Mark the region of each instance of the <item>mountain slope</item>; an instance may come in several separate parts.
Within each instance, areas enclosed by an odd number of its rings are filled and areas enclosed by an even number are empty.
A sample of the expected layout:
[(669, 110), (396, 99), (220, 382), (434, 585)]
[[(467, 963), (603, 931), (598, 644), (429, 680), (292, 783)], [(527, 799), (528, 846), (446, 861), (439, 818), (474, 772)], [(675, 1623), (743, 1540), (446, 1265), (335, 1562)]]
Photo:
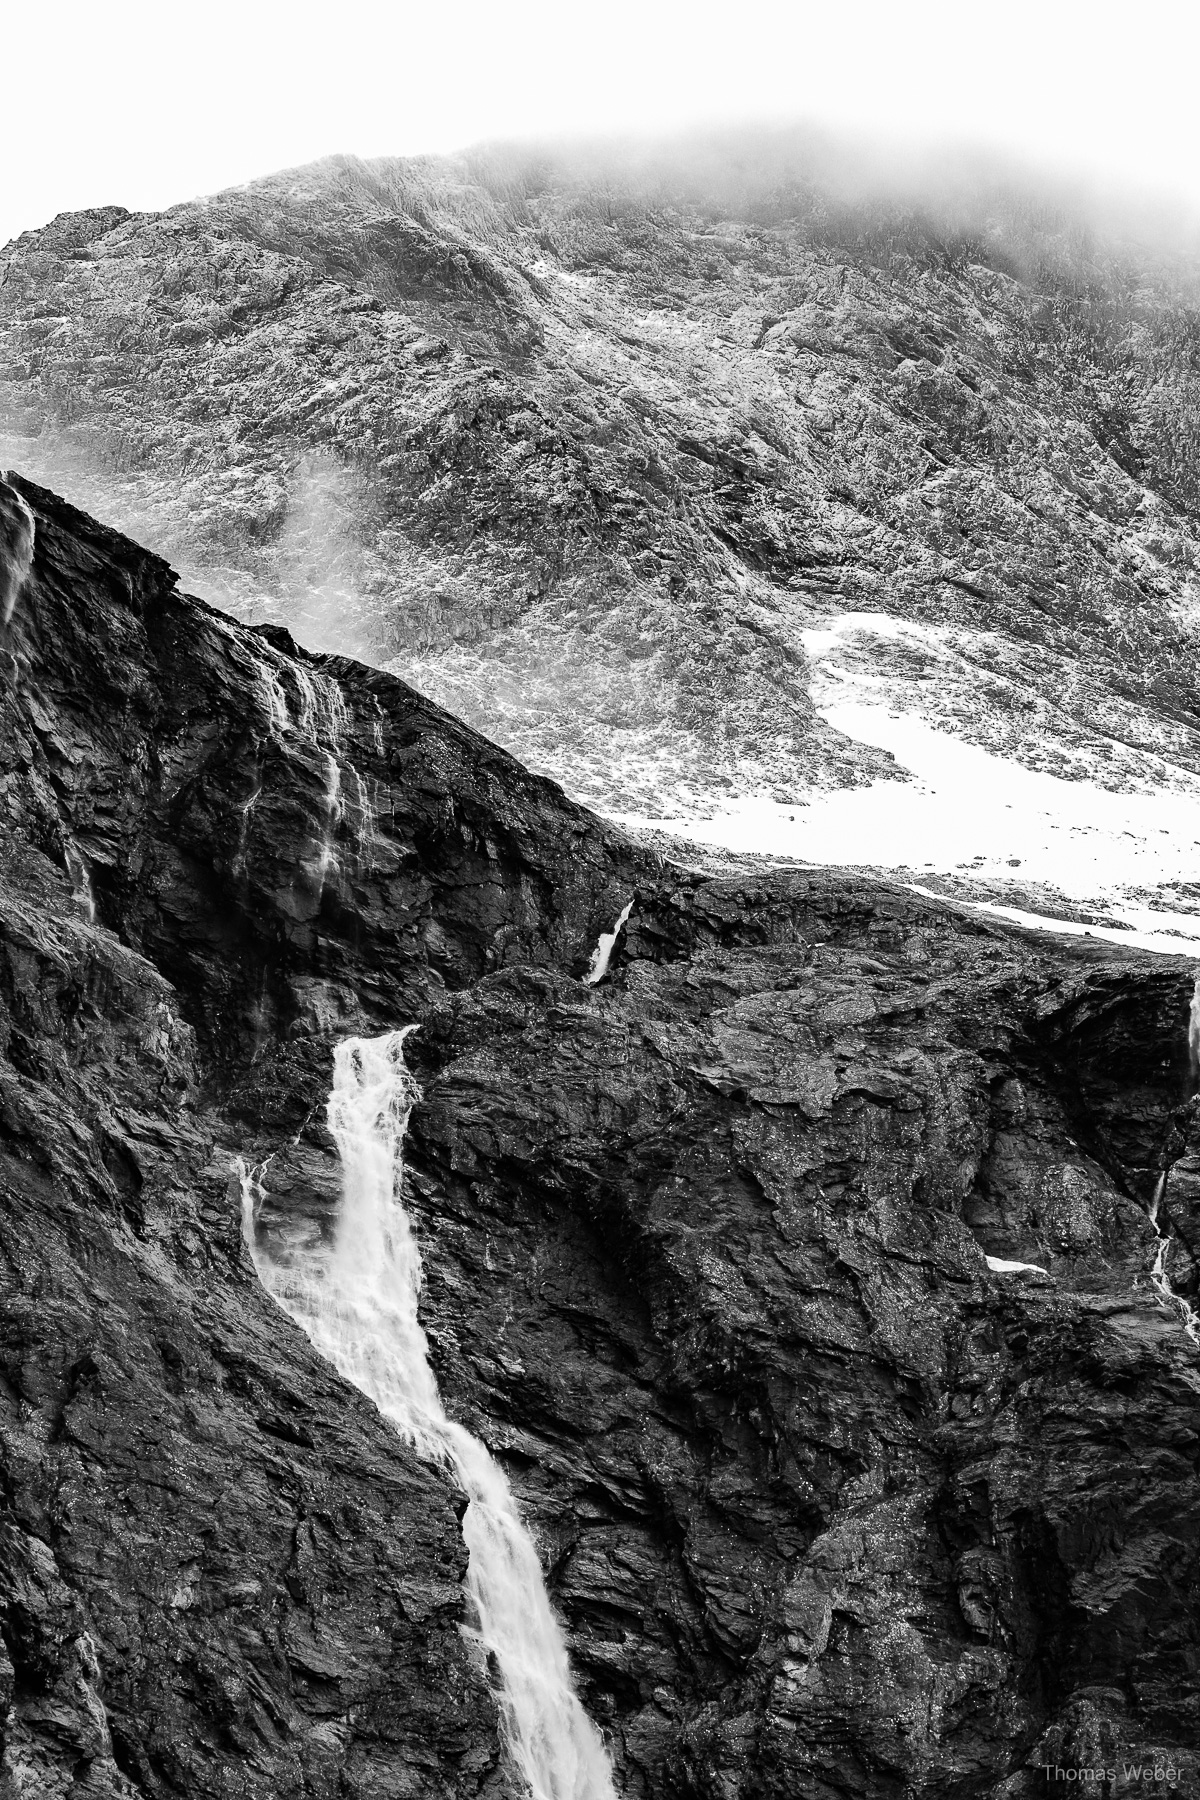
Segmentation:
[[(1196, 1349), (1178, 1292), (1196, 1294), (1200, 1153), (1188, 1042), (1189, 964), (996, 927), (942, 902), (839, 871), (747, 871), (713, 880), (639, 848), (391, 676), (238, 625), (182, 593), (160, 560), (15, 475), (0, 487), (4, 595), (0, 703), (0, 1793), (22, 1799), (240, 1794), (251, 1800), (517, 1795), (486, 1676), (463, 1641), (461, 1498), (340, 1378), (258, 1286), (240, 1235), (238, 1159), (264, 1166), (266, 1230), (328, 1231), (338, 1206), (338, 1163), (322, 1111), (340, 1038), (416, 1022), (411, 1059), (424, 1092), (408, 1128), (406, 1197), (426, 1260), (422, 1315), (448, 1409), (487, 1442), (525, 1508), (568, 1639), (581, 1697), (609, 1739), (622, 1800), (822, 1800), (829, 1794), (1035, 1800), (1046, 1763), (1076, 1772), (1127, 1754), (1195, 1785), (1197, 1629)], [(604, 981), (585, 982), (593, 944), (630, 908)]]
[[(774, 140), (729, 148), (697, 176), (684, 156), (626, 164), (504, 153), (419, 162), (332, 160), (156, 215), (71, 214), (7, 247), (0, 290), (0, 402), (8, 450), (185, 562), (190, 580), (241, 616), (285, 621), (305, 641), (381, 660), (604, 812), (778, 854), (948, 872), (1054, 911), (1057, 896), (1136, 923), (1195, 930), (1197, 711), (1197, 291), (1195, 261), (1089, 233), (1068, 211), (1001, 184), (921, 207), (896, 190), (845, 197), (809, 146)], [(944, 779), (962, 742), (996, 811), (1033, 811), (1037, 826), (1016, 838)]]

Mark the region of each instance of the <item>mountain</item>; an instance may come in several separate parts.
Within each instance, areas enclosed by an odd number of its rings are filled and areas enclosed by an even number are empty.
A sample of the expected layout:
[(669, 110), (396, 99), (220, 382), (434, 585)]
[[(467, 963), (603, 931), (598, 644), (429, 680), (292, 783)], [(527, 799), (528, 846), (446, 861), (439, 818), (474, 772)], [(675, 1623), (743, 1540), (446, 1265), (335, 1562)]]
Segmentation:
[(0, 447), (17, 466), (59, 486), (183, 564), (186, 581), (240, 618), (284, 624), (311, 647), (354, 653), (393, 670), (609, 817), (742, 850), (893, 869), (964, 895), (1190, 944), (1197, 940), (1197, 557), (1200, 552), (1200, 286), (1194, 249), (1001, 170), (968, 170), (952, 182), (859, 166), (810, 136), (766, 135), (630, 152), (485, 150), (458, 158), (320, 162), (152, 216), (113, 208), (62, 216), (0, 255)]
[[(841, 871), (747, 867), (708, 875), (629, 839), (390, 674), (298, 648), (277, 625), (252, 630), (183, 593), (164, 561), (18, 475), (0, 485), (0, 1702), (3, 1796), (518, 1799), (491, 1676), (465, 1637), (463, 1495), (319, 1355), (259, 1282), (243, 1234), (239, 1166), (255, 1165), (278, 1233), (327, 1233), (338, 1206), (339, 1156), (324, 1114), (338, 1042), (415, 1023), (408, 1058), (422, 1092), (408, 1120), (404, 1196), (426, 1263), (420, 1314), (447, 1409), (490, 1448), (522, 1507), (567, 1638), (579, 1697), (607, 1739), (621, 1800), (821, 1800), (833, 1794), (1034, 1800), (1055, 1770), (1160, 1766), (1187, 1793), (1199, 1741), (1195, 1324), (1200, 1153), (1189, 1045), (1190, 962), (1009, 927), (905, 887)], [(626, 915), (602, 979), (593, 951)]]

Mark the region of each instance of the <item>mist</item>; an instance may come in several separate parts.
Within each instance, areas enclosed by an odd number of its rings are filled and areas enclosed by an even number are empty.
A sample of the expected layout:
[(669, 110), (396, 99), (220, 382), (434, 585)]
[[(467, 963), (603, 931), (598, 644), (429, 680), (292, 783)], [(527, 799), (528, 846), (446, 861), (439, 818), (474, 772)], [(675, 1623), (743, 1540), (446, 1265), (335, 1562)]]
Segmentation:
[[(243, 327), (222, 311), (221, 289), (245, 255), (285, 257), (239, 303), (244, 322), (268, 321), (253, 355), (279, 355), (269, 321), (291, 267), (336, 280), (407, 315), (425, 385), (439, 391), (443, 355), (520, 371), (551, 320), (525, 282), (531, 257), (563, 270), (633, 266), (669, 294), (681, 245), (712, 244), (719, 256), (753, 257), (760, 232), (842, 267), (912, 279), (980, 266), (1019, 283), (1038, 304), (1075, 309), (1102, 365), (1118, 372), (1145, 320), (1171, 317), (1171, 341), (1189, 342), (1200, 289), (1200, 239), (1190, 205), (960, 142), (934, 145), (909, 133), (852, 131), (812, 122), (782, 126), (750, 122), (677, 131), (491, 141), (445, 156), (336, 157), (227, 190), (162, 222), (109, 216), (64, 220), (0, 258), (0, 311), (36, 302), (56, 256), (65, 307), (90, 268), (100, 278), (144, 242), (155, 257), (173, 243), (215, 244), (169, 276), (185, 307), (178, 330), (212, 334), (212, 364), (229, 357)], [(385, 413), (367, 436), (326, 429), (321, 406), (343, 403), (317, 358), (286, 409), (213, 431), (185, 456), (175, 422), (166, 413), (150, 439), (139, 436), (129, 401), (109, 402), (99, 366), (100, 340), (125, 341), (155, 327), (145, 294), (106, 300), (101, 290), (76, 325), (37, 326), (28, 344), (0, 339), (0, 457), (168, 557), (187, 587), (248, 622), (285, 624), (308, 647), (342, 651), (417, 672), (449, 702), (465, 704), (463, 666), (490, 657), (494, 629), (510, 626), (526, 603), (499, 594), (546, 578), (525, 567), (519, 542), (498, 561), (396, 516), (393, 488), (403, 461), (404, 419), (385, 456), (377, 440)], [(538, 663), (536, 712), (543, 712), (547, 683), (588, 683), (587, 659), (559, 652)], [(1194, 463), (1185, 422), (1175, 429), (1171, 458), (1176, 477)], [(466, 257), (475, 292), (436, 262)], [(529, 710), (521, 690), (502, 684), (517, 715)], [(379, 228), (380, 217), (404, 222), (407, 237)], [(195, 393), (180, 391), (175, 413), (196, 407)]]
[(527, 0), (500, 11), (472, 0), (443, 17), (425, 8), (350, 0), (333, 31), (304, 30), (292, 10), (270, 3), (250, 9), (214, 0), (199, 31), (188, 13), (165, 15), (142, 0), (120, 0), (100, 12), (70, 0), (50, 17), (25, 7), (5, 21), (6, 62), (21, 75), (8, 84), (0, 135), (6, 169), (22, 172), (0, 195), (0, 242), (63, 211), (115, 203), (152, 211), (275, 169), (345, 150), (362, 156), (444, 154), (479, 141), (657, 134), (808, 118), (845, 134), (878, 132), (938, 154), (943, 145), (1023, 158), (1033, 166), (1200, 202), (1192, 88), (1200, 37), (1196, 10), (1154, 0), (1140, 8), (1136, 28), (1115, 29), (1077, 0), (1047, 8), (1030, 0), (966, 9), (941, 0), (912, 0), (902, 8), (873, 0), (847, 10), (758, 0), (739, 11), (736, 28), (711, 28), (676, 0), (616, 0), (602, 19)]
[[(942, 623), (942, 570), (961, 593), (1003, 593), (1018, 557), (1034, 619), (1063, 617), (1177, 711), (1193, 695), (1194, 519), (1200, 515), (1200, 267), (1189, 213), (1001, 154), (931, 152), (882, 133), (756, 124), (675, 133), (491, 142), (448, 156), (329, 157), (149, 218), (111, 213), (62, 219), (0, 258), (0, 457), (166, 556), (190, 590), (248, 623), (286, 626), (306, 648), (347, 653), (395, 672), (600, 811), (642, 821), (712, 820), (715, 798), (768, 797), (776, 834), (819, 792), (892, 780), (899, 765), (880, 735), (844, 733), (821, 714), (806, 638), (833, 609)], [(1138, 544), (1097, 560), (1072, 511), (1080, 481), (1113, 532), (1140, 518)], [(1161, 563), (1167, 614), (1143, 616), (1114, 573), (1133, 556)], [(1091, 764), (1096, 712), (1126, 730), (1093, 694), (1072, 702)], [(1036, 735), (1005, 724), (1017, 758), (1044, 755)], [(873, 533), (876, 562), (859, 570), (854, 546)], [(1064, 460), (1061, 486), (1042, 492), (1054, 458)]]

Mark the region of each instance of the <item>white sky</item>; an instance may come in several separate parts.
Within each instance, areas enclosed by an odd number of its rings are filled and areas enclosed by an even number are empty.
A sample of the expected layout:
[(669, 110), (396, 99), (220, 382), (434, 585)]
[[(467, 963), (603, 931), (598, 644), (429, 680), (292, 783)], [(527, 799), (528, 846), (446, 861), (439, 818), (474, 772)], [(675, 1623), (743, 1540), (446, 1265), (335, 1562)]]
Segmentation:
[(338, 150), (368, 155), (454, 149), (484, 137), (662, 130), (709, 121), (808, 118), (932, 138), (968, 138), (1130, 184), (1179, 190), (1200, 207), (1200, 108), (1196, 100), (1200, 5), (1164, 0), (886, 0), (745, 0), (739, 8), (659, 0), (600, 0), (587, 8), (561, 0), (462, 0), (458, 3), (354, 0), (323, 7), (273, 0), (210, 0), (178, 7), (156, 0), (62, 0), (38, 4), (5, 7), (0, 115), (0, 242), (65, 210), (115, 201), (135, 209), (160, 207)]

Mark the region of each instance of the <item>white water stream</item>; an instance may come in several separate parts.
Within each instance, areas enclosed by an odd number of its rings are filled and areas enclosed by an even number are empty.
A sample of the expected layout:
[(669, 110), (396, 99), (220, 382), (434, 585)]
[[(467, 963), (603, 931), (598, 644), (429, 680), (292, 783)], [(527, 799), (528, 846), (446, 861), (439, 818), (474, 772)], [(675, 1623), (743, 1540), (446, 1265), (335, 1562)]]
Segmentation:
[(36, 534), (35, 519), (26, 502), (15, 490), (6, 487), (3, 512), (0, 516), (0, 523), (6, 528), (0, 538), (0, 623), (7, 627), (11, 620), (19, 596), (32, 567)]
[(621, 932), (629, 919), (634, 903), (632, 898), (626, 905), (616, 920), (611, 933), (601, 933), (591, 958), (589, 968), (583, 979), (586, 985), (597, 985), (607, 973), (611, 957)]
[[(1157, 1234), (1158, 1246), (1150, 1274), (1151, 1284), (1169, 1310), (1177, 1314), (1184, 1331), (1193, 1344), (1200, 1346), (1200, 1316), (1188, 1301), (1174, 1291), (1168, 1270), (1168, 1260), (1172, 1239), (1169, 1221), (1165, 1231), (1159, 1223), (1160, 1208), (1167, 1190), (1173, 1165), (1169, 1164), (1161, 1171), (1147, 1215)], [(1189, 1054), (1193, 1084), (1200, 1073), (1200, 971), (1195, 978), (1189, 1012), (1188, 1033)]]
[[(302, 864), (318, 894), (342, 873), (337, 842), (344, 826), (351, 841), (352, 866), (360, 873), (374, 869), (379, 842), (376, 806), (357, 767), (348, 756), (345, 743), (354, 721), (340, 686), (333, 677), (271, 652), (253, 660), (255, 688), (269, 739), (287, 755), (301, 750), (318, 755), (321, 772), (321, 824), (310, 855)], [(249, 818), (262, 792), (262, 779), (243, 804), (241, 832), (234, 862), (235, 872), (245, 873)], [(373, 722), (373, 739), (382, 750), (382, 735), (378, 717)], [(287, 677), (296, 689), (291, 707), (283, 677)]]
[(96, 923), (96, 905), (88, 866), (74, 842), (67, 839), (64, 853), (66, 866), (72, 885), (72, 898), (81, 908), (90, 925)]
[(467, 1588), (478, 1621), (473, 1636), (500, 1672), (499, 1698), (508, 1748), (533, 1800), (615, 1800), (611, 1772), (601, 1739), (573, 1691), (565, 1643), (549, 1602), (536, 1551), (503, 1473), (482, 1443), (446, 1415), (429, 1362), (427, 1341), (417, 1315), (422, 1273), (420, 1254), (401, 1198), (403, 1136), (420, 1092), (404, 1064), (404, 1030), (372, 1039), (350, 1038), (337, 1047), (327, 1118), (342, 1162), (342, 1201), (333, 1242), (291, 1253), (287, 1263), (272, 1261), (258, 1240), (262, 1169), (242, 1171), (243, 1221), (247, 1244), (263, 1285), (339, 1372), (370, 1398), (424, 1459), (451, 1470), (469, 1499), (462, 1530), (469, 1553)]

